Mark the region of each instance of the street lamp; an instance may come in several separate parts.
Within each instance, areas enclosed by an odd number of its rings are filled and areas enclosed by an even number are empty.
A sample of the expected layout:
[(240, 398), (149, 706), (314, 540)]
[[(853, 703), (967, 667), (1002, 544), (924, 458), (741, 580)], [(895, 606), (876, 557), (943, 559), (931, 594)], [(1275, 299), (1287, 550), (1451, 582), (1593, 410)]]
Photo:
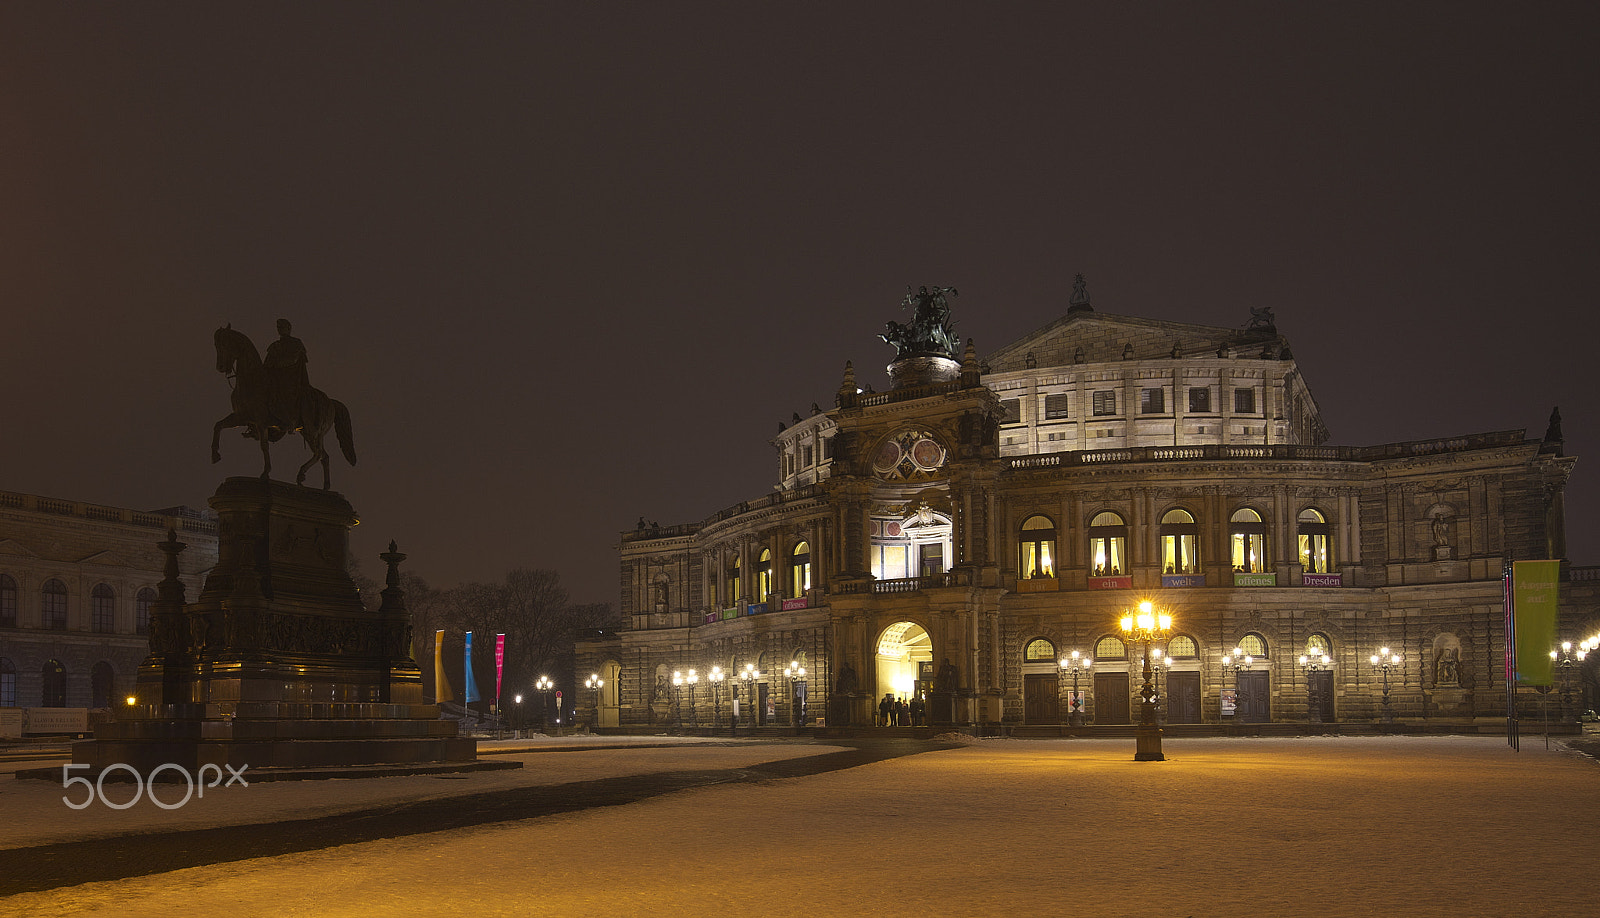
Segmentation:
[(514, 709), (513, 728), (514, 732), (519, 732), (522, 721), (521, 714), (522, 695), (518, 693), (514, 695), (514, 701), (515, 705)]
[(1303, 654), (1297, 660), (1306, 677), (1308, 698), (1308, 723), (1321, 724), (1323, 720), (1322, 707), (1320, 693), (1316, 683), (1316, 675), (1325, 671), (1331, 671), (1332, 661), (1326, 653), (1313, 653), (1309, 655)]
[(698, 720), (697, 709), (695, 699), (695, 690), (699, 677), (696, 670), (692, 668), (689, 669), (686, 681), (689, 687), (689, 694), (691, 706), (691, 718), (693, 727), (698, 731)]
[(681, 712), (681, 689), (685, 682), (684, 674), (680, 671), (674, 671), (672, 676), (673, 694), (673, 706), (676, 711), (677, 730), (681, 733), (683, 726)]
[(1123, 616), (1120, 621), (1121, 630), (1127, 638), (1138, 641), (1143, 645), (1143, 683), (1140, 693), (1142, 699), (1140, 721), (1136, 729), (1136, 748), (1135, 761), (1165, 761), (1161, 747), (1162, 731), (1156, 720), (1150, 647), (1153, 642), (1165, 640), (1172, 630), (1172, 618), (1168, 613), (1155, 613), (1152, 602), (1144, 601), (1139, 604), (1137, 612)]
[(791, 684), (790, 690), (791, 710), (791, 726), (799, 726), (803, 723), (804, 717), (803, 705), (795, 691), (794, 686), (796, 682), (804, 684), (806, 677), (806, 669), (795, 661), (791, 661), (785, 673)]
[(596, 674), (592, 674), (585, 681), (585, 686), (591, 690), (593, 694), (594, 711), (591, 726), (591, 732), (595, 732), (598, 726), (600, 711), (600, 692), (604, 685), (604, 680)]
[(712, 686), (714, 695), (714, 719), (712, 731), (714, 736), (719, 727), (720, 719), (720, 694), (725, 675), (719, 666), (714, 666), (707, 677)]
[(1389, 724), (1395, 722), (1390, 700), (1389, 673), (1391, 669), (1399, 669), (1402, 665), (1402, 658), (1400, 653), (1391, 651), (1389, 647), (1382, 647), (1377, 655), (1373, 655), (1369, 659), (1370, 664), (1382, 672), (1382, 723)]
[(1565, 641), (1561, 644), (1560, 651), (1552, 650), (1550, 654), (1552, 661), (1558, 665), (1561, 671), (1562, 699), (1562, 717), (1565, 718), (1571, 709), (1571, 694), (1570, 672), (1575, 660), (1580, 663), (1586, 658), (1587, 650), (1581, 646), (1575, 653), (1571, 641)]
[(553, 690), (554, 684), (548, 677), (541, 675), (536, 682), (535, 688), (541, 695), (541, 713), (542, 731), (548, 734), (549, 693)]
[[(748, 702), (750, 709), (749, 719), (751, 726), (751, 732), (753, 733), (758, 719), (755, 710), (756, 706), (755, 689), (756, 682), (760, 679), (761, 675), (754, 663), (747, 663), (739, 673), (738, 678), (748, 687)], [(736, 723), (732, 727), (736, 731)]]
[(1073, 681), (1072, 697), (1069, 706), (1069, 725), (1076, 726), (1082, 726), (1081, 695), (1079, 691), (1079, 675), (1089, 672), (1094, 662), (1092, 658), (1084, 657), (1076, 650), (1072, 650), (1068, 657), (1063, 657), (1059, 662), (1063, 673), (1071, 673)]
[[(1235, 683), (1235, 711), (1233, 715), (1237, 722), (1239, 718), (1238, 707), (1240, 687), (1240, 674), (1250, 671), (1253, 661), (1253, 656), (1245, 654), (1240, 647), (1234, 647), (1231, 656), (1227, 655), (1223, 656), (1221, 661), (1224, 677), (1224, 686), (1228, 672), (1234, 673)], [(1223, 712), (1219, 709), (1219, 718)]]

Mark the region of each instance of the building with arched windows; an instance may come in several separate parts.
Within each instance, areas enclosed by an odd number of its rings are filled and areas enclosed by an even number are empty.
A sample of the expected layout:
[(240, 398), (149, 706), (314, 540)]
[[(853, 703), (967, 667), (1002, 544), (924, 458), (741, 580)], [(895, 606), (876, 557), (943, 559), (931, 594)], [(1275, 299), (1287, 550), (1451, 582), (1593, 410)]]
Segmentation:
[(138, 667), (148, 654), (150, 607), (163, 574), (164, 555), (156, 546), (172, 530), (188, 545), (180, 577), (194, 591), (217, 558), (217, 528), (212, 514), (181, 507), (145, 512), (0, 491), (0, 708), (109, 708), (134, 688)]
[[(1506, 561), (1565, 557), (1562, 492), (1576, 459), (1564, 456), (1558, 418), (1541, 439), (1512, 429), (1374, 446), (1331, 446), (1314, 397), (1270, 310), (1258, 310), (1238, 329), (1097, 313), (1080, 278), (1062, 317), (982, 358), (970, 341), (959, 356), (928, 329), (948, 328), (947, 290), (909, 295), (919, 320), (884, 337), (898, 348), (888, 392), (862, 392), (848, 363), (833, 406), (779, 428), (777, 487), (691, 523), (623, 532), (620, 547), (625, 631), (579, 645), (580, 665), (608, 675), (598, 714), (602, 726), (726, 724), (730, 691), (742, 700), (745, 722), (874, 724), (883, 697), (922, 698), (931, 724), (1062, 724), (1078, 712), (1097, 725), (1132, 721), (1144, 648), (1121, 635), (1118, 619), (1144, 599), (1172, 614), (1175, 629), (1154, 650), (1163, 714), (1169, 723), (1377, 720), (1386, 678), (1394, 716), (1466, 725), (1505, 716), (1503, 572)], [(1577, 640), (1596, 628), (1597, 569), (1563, 567), (1562, 624)], [(672, 675), (715, 668), (733, 676), (714, 693), (703, 684), (692, 701)], [(1383, 647), (1402, 658), (1387, 674), (1369, 661)]]

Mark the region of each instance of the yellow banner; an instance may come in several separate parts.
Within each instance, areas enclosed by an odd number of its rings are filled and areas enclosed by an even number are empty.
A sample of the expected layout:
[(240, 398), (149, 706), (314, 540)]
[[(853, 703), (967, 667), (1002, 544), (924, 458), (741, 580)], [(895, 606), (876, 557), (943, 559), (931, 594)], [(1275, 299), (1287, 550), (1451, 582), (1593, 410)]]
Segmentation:
[(435, 634), (435, 644), (434, 663), (436, 704), (454, 700), (446, 675), (443, 664), (443, 654), (444, 630), (438, 630)]
[(1559, 560), (1513, 562), (1513, 611), (1516, 642), (1516, 681), (1521, 684), (1537, 686), (1550, 686), (1553, 682), (1551, 651), (1555, 647), (1558, 600)]

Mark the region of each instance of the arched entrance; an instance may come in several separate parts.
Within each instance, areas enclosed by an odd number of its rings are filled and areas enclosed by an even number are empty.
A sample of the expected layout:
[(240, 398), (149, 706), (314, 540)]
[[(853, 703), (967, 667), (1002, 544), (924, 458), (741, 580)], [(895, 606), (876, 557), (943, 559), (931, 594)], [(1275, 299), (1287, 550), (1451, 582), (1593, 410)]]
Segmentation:
[(873, 715), (877, 715), (877, 705), (886, 695), (909, 702), (916, 697), (926, 698), (926, 693), (931, 690), (933, 677), (933, 657), (931, 637), (922, 626), (910, 621), (900, 621), (889, 626), (880, 633), (876, 649), (876, 692), (872, 703)]
[(598, 697), (598, 725), (602, 727), (614, 727), (620, 724), (620, 694), (621, 666), (616, 660), (608, 660), (602, 665), (600, 673), (604, 682)]

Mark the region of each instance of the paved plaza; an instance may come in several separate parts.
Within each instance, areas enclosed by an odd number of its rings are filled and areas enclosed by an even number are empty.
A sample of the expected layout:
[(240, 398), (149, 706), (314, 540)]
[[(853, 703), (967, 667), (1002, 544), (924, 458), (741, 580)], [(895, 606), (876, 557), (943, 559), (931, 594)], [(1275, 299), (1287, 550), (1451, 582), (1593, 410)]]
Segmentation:
[[(0, 907), (8, 916), (100, 914), (121, 916), (684, 915), (706, 912), (761, 915), (1067, 915), (1576, 916), (1596, 913), (1588, 882), (1599, 859), (1600, 763), (1535, 735), (1513, 752), (1499, 736), (1168, 739), (1166, 763), (1134, 763), (1131, 739), (778, 742), (637, 741), (620, 749), (592, 740), (508, 748), (525, 768), (463, 775), (269, 783), (221, 788), (171, 811), (141, 802), (121, 812), (100, 804), (69, 810), (58, 783), (0, 778), (0, 877)], [(106, 786), (113, 803), (131, 797), (132, 786)]]

